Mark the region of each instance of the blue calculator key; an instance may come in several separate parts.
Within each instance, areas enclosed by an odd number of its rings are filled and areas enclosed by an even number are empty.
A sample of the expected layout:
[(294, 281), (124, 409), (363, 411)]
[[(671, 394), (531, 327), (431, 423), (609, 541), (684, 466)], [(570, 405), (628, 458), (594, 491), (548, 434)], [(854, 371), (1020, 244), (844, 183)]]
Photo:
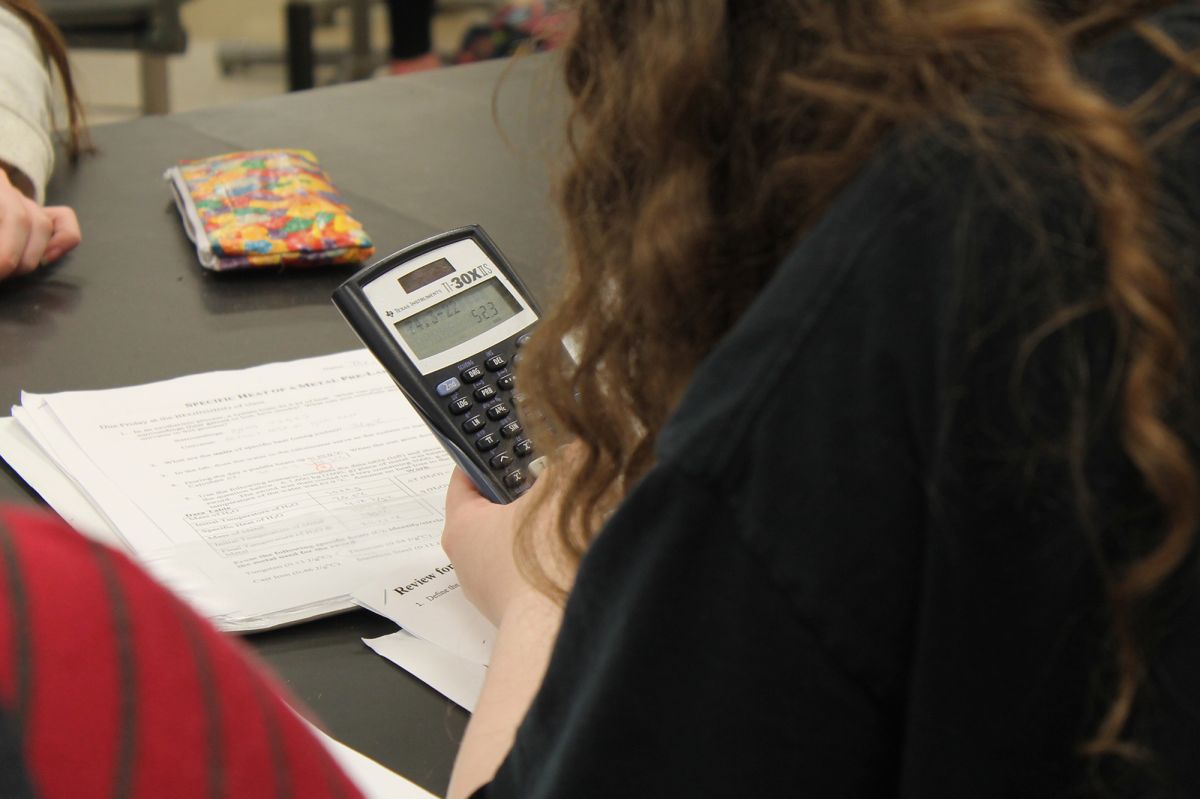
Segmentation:
[(487, 359), (484, 364), (489, 371), (498, 371), (506, 366), (508, 362), (502, 355), (496, 355)]
[(525, 456), (533, 452), (534, 447), (532, 441), (527, 438), (516, 441), (513, 447), (513, 451), (519, 456)]
[(488, 451), (494, 448), (500, 444), (500, 438), (494, 433), (489, 433), (476, 439), (476, 446), (481, 451)]
[(490, 459), (490, 463), (493, 469), (502, 470), (513, 464), (515, 459), (508, 451), (501, 451)]
[(504, 483), (511, 489), (518, 488), (526, 482), (526, 477), (524, 472), (520, 469), (516, 469), (504, 476)]
[(490, 385), (485, 384), (474, 391), (474, 396), (478, 401), (483, 402), (491, 399), (496, 396), (497, 392), (495, 387)]
[(469, 383), (475, 382), (483, 378), (484, 374), (483, 370), (476, 366), (465, 368), (460, 374), (460, 376), (464, 382)]
[(515, 375), (509, 374), (498, 378), (497, 383), (498, 387), (502, 390), (511, 391), (515, 388)]
[(495, 421), (503, 418), (509, 415), (510, 411), (509, 407), (503, 403), (499, 403), (487, 409), (486, 413), (489, 419)]
[(461, 381), (457, 378), (451, 377), (437, 385), (436, 390), (439, 396), (448, 396), (461, 388)]
[(500, 429), (501, 435), (506, 438), (511, 438), (520, 434), (524, 430), (518, 421), (514, 420), (504, 425)]
[(472, 403), (469, 398), (461, 397), (450, 403), (448, 407), (451, 413), (455, 415), (459, 415), (466, 412), (472, 407)]
[(469, 418), (462, 423), (463, 430), (468, 433), (473, 433), (485, 426), (485, 422), (482, 416), (476, 415)]

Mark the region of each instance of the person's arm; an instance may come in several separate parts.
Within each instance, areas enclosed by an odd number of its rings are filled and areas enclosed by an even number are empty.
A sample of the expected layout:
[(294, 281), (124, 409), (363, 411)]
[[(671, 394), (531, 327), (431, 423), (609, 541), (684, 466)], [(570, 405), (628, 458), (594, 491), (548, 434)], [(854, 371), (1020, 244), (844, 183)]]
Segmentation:
[(461, 799), (470, 795), (493, 777), (500, 763), (511, 748), (517, 729), (542, 681), (562, 615), (559, 607), (544, 596), (531, 594), (513, 602), (501, 624), (483, 688), (457, 756), (446, 799)]
[(60, 206), (42, 207), (46, 183), (54, 165), (54, 152), (51, 136), (51, 113), (52, 91), (50, 77), (36, 41), (21, 19), (0, 4), (0, 279), (33, 271), (41, 264), (54, 261), (78, 245), (81, 239), (78, 221), (72, 209)]
[(0, 164), (10, 184), (40, 204), (44, 201), (45, 186), (54, 166), (52, 111), (53, 89), (46, 62), (32, 33), (21, 18), (0, 3)]
[(468, 597), (499, 629), (489, 666), (485, 684), (457, 757), (446, 799), (465, 798), (491, 779), (512, 744), (515, 732), (543, 678), (562, 615), (562, 608), (527, 584), (518, 571), (512, 558), (513, 534), (517, 519), (527, 500), (499, 506), (480, 496), (463, 473), (455, 469), (447, 494), (447, 522), (443, 542)]

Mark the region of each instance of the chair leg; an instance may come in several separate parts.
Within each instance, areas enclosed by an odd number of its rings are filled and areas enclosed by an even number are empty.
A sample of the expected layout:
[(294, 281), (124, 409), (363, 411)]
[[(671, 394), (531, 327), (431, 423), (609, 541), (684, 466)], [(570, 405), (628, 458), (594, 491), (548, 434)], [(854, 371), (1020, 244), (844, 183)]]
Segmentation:
[(160, 53), (140, 52), (139, 58), (142, 110), (143, 114), (166, 114), (169, 110), (169, 102), (167, 72), (168, 56)]

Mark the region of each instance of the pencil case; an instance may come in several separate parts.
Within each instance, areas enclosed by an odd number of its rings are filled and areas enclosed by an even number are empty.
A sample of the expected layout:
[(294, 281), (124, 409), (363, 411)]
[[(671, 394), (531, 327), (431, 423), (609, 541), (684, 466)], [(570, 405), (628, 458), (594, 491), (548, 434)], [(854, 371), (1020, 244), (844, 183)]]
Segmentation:
[(201, 266), (216, 271), (252, 268), (360, 263), (371, 257), (375, 250), (361, 224), (357, 221), (312, 152), (300, 149), (272, 149), (229, 153), (196, 160), (183, 161), (165, 172), (188, 237), (193, 241)]

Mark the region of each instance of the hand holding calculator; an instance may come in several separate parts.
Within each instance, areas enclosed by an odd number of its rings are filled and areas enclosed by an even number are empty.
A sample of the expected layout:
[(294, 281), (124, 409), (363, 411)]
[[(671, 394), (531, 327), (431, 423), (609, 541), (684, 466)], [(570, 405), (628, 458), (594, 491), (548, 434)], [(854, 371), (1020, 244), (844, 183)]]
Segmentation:
[(533, 440), (527, 435), (517, 415), (516, 379), (513, 369), (521, 348), (540, 316), (535, 303), (487, 234), (477, 226), (468, 226), (416, 243), (361, 270), (333, 292), (333, 301), (357, 334), (386, 369), (453, 458), (485, 497), (507, 504), (528, 489), (541, 465)]

